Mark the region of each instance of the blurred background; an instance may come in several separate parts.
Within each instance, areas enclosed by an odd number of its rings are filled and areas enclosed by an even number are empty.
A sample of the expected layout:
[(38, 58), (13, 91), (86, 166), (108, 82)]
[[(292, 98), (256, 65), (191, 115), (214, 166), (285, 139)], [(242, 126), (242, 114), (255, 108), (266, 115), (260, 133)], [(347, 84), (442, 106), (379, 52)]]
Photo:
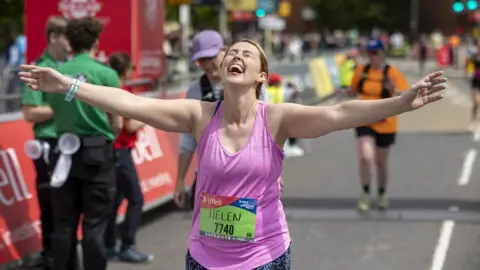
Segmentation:
[[(10, 112), (18, 110), (18, 85), (12, 75), (17, 68), (14, 60), (18, 58), (22, 61), (32, 61), (40, 54), (44, 40), (27, 39), (27, 47), (23, 55), (18, 57), (11, 51), (28, 33), (35, 38), (43, 31), (43, 22), (49, 15), (58, 14), (74, 17), (75, 9), (81, 15), (82, 6), (90, 10), (92, 15), (98, 15), (108, 20), (106, 33), (101, 45), (102, 49), (99, 53), (99, 60), (105, 61), (110, 53), (117, 50), (134, 51), (139, 49), (124, 45), (134, 38), (141, 38), (152, 40), (158, 45), (158, 61), (162, 62), (161, 69), (152, 76), (144, 76), (140, 72), (136, 74), (137, 84), (148, 84), (145, 88), (155, 88), (159, 81), (172, 83), (180, 81), (174, 77), (197, 71), (195, 66), (188, 61), (191, 37), (196, 33), (204, 29), (218, 29), (228, 42), (243, 37), (248, 37), (260, 42), (271, 56), (271, 61), (289, 62), (316, 56), (329, 50), (340, 49), (364, 44), (366, 39), (374, 35), (380, 37), (388, 46), (388, 54), (396, 57), (411, 58), (416, 56), (415, 45), (423, 38), (427, 39), (430, 47), (438, 49), (448, 39), (457, 48), (457, 37), (462, 44), (467, 44), (479, 34), (477, 22), (480, 17), (477, 9), (478, 1), (426, 0), (391, 1), (371, 0), (340, 0), (336, 1), (314, 0), (191, 0), (139, 1), (140, 5), (146, 9), (154, 8), (153, 14), (156, 19), (154, 35), (147, 37), (141, 36), (134, 37), (132, 32), (123, 30), (126, 26), (121, 16), (115, 14), (128, 14), (132, 7), (129, 0), (115, 6), (114, 1), (72, 0), (45, 1), (40, 5), (33, 1), (5, 0), (0, 2), (0, 50), (2, 54), (0, 65), (3, 74), (0, 89), (0, 112)], [(130, 23), (141, 27), (142, 23), (130, 19)], [(89, 9), (89, 5), (98, 9)], [(431, 50), (430, 57), (435, 55)]]
[[(38, 211), (34, 189), (35, 174), (31, 161), (24, 154), (24, 143), (32, 137), (31, 124), (25, 122), (20, 111), (21, 86), (17, 74), (20, 64), (32, 62), (40, 56), (46, 45), (45, 22), (50, 15), (61, 15), (70, 19), (93, 15), (104, 22), (105, 30), (101, 37), (97, 60), (105, 63), (113, 52), (124, 51), (131, 55), (135, 69), (128, 83), (134, 93), (157, 98), (183, 98), (189, 84), (201, 76), (201, 70), (190, 61), (192, 36), (204, 29), (218, 30), (229, 44), (245, 36), (260, 43), (268, 54), (270, 71), (280, 74), (285, 83), (294, 83), (300, 94), (299, 103), (330, 105), (346, 100), (339, 82), (345, 61), (354, 58), (357, 64), (367, 60), (365, 48), (369, 39), (380, 39), (386, 47), (387, 62), (402, 72), (410, 85), (430, 71), (442, 69), (449, 79), (449, 91), (443, 101), (423, 110), (400, 116), (398, 142), (391, 154), (390, 190), (391, 208), (386, 212), (373, 212), (367, 215), (358, 214), (355, 207), (359, 190), (355, 140), (351, 130), (338, 132), (318, 139), (299, 141), (303, 154), (286, 160), (284, 170), (285, 188), (282, 197), (293, 240), (294, 269), (359, 270), (363, 269), (414, 270), (480, 270), (480, 172), (476, 158), (480, 133), (475, 129), (468, 129), (472, 102), (467, 64), (470, 56), (478, 52), (477, 41), (480, 36), (480, 0), (130, 0), (0, 0), (0, 269), (33, 269), (40, 250)], [(145, 196), (144, 221), (137, 240), (142, 249), (155, 255), (154, 263), (142, 267), (113, 263), (108, 269), (120, 270), (135, 269), (182, 269), (190, 225), (191, 213), (179, 211), (171, 203), (177, 168), (178, 136), (147, 128), (142, 131), (140, 151), (158, 151), (144, 161), (136, 162)]]

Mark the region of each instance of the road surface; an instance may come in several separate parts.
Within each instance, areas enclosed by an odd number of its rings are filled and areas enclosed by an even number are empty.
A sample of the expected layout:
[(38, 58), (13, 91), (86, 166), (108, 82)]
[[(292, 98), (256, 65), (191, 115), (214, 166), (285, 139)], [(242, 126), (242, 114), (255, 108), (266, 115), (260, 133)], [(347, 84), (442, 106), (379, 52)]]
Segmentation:
[[(480, 163), (477, 159), (477, 152), (480, 148), (480, 137), (466, 132), (470, 106), (468, 90), (462, 82), (452, 80), (449, 84), (451, 88), (444, 100), (420, 111), (403, 115), (400, 120), (400, 133), (391, 155), (391, 184), (388, 191), (391, 201), (391, 209), (384, 213), (374, 211), (367, 215), (360, 215), (354, 208), (360, 191), (358, 182), (356, 153), (354, 137), (351, 130), (333, 133), (318, 139), (303, 141), (308, 153), (303, 157), (286, 159), (283, 174), (286, 184), (282, 200), (285, 207), (292, 239), (293, 269), (297, 270), (406, 270), (480, 270)], [(146, 215), (144, 224), (138, 234), (138, 249), (153, 253), (156, 259), (151, 265), (135, 266), (119, 263), (111, 263), (109, 270), (169, 270), (184, 269), (184, 261), (191, 220), (191, 213), (174, 211), (172, 206), (167, 206)], [(409, 75), (411, 84), (416, 79), (415, 75)]]

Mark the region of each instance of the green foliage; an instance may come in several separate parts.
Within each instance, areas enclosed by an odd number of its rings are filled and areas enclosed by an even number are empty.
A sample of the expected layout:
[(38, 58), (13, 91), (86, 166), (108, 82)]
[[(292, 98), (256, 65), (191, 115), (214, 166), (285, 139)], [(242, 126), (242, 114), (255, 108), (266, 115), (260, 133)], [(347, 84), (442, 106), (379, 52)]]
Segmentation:
[(21, 22), (23, 17), (23, 12), (24, 10), (23, 5), (24, 1), (22, 0), (4, 0), (0, 1), (0, 23), (8, 23), (11, 21)]
[(0, 0), (0, 51), (3, 51), (7, 37), (15, 34), (23, 30), (23, 26), (24, 0)]
[[(219, 18), (218, 11), (215, 7), (203, 5), (191, 5), (191, 20), (193, 28), (202, 29), (218, 29), (218, 24)], [(173, 6), (167, 5), (166, 10), (166, 21), (179, 21), (179, 6)]]
[(215, 7), (209, 6), (197, 5), (193, 5), (191, 10), (192, 16), (192, 24), (195, 28), (204, 29), (218, 29), (219, 27), (219, 11)]
[(336, 28), (347, 29), (355, 26), (364, 30), (370, 29), (375, 26), (392, 30), (396, 29), (403, 30), (408, 30), (409, 23), (410, 1), (406, 0), (309, 0), (311, 6), (317, 13), (317, 17), (316, 22), (319, 23), (320, 28)]

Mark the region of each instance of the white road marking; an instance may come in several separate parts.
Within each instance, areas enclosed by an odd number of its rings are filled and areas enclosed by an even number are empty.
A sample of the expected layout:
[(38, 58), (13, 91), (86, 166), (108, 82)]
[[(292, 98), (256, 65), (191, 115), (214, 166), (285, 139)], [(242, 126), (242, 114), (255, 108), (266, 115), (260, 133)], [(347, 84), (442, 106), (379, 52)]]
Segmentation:
[(477, 130), (473, 135), (473, 138), (472, 138), (474, 142), (479, 142), (480, 140), (480, 131)]
[(474, 163), (477, 155), (477, 150), (472, 148), (466, 154), (464, 159), (461, 173), (457, 183), (458, 183), (459, 186), (464, 186), (468, 184), (469, 183), (473, 168)]
[(436, 246), (430, 270), (443, 270), (444, 263), (446, 258), (451, 239), (455, 223), (451, 220), (445, 220), (442, 225), (439, 238)]

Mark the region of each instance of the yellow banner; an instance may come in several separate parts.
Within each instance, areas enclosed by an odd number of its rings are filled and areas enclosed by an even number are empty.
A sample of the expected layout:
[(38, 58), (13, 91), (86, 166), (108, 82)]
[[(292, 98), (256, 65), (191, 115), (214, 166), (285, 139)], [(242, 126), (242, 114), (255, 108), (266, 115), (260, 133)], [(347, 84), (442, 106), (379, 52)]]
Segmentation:
[(278, 15), (282, 17), (289, 17), (291, 14), (291, 3), (288, 1), (287, 1), (284, 0), (279, 3), (279, 8)]
[(335, 91), (332, 79), (330, 76), (326, 60), (323, 58), (317, 58), (309, 62), (310, 73), (313, 79), (315, 87), (317, 98), (321, 99), (331, 95)]
[(255, 11), (257, 8), (257, 0), (227, 0), (226, 3), (226, 7), (228, 11)]

